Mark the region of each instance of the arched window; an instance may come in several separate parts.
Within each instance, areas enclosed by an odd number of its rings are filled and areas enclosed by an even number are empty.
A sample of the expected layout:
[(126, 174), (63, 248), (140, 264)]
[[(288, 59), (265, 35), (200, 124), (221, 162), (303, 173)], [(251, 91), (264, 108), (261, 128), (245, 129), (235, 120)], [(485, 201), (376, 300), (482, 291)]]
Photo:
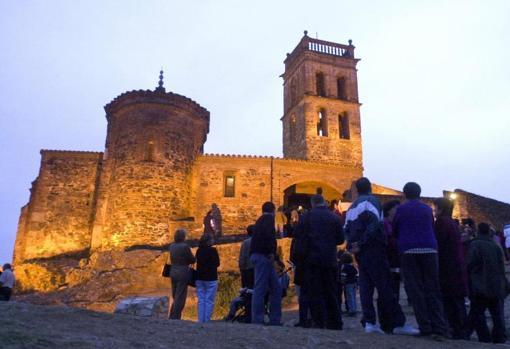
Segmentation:
[(323, 137), (327, 137), (328, 135), (327, 115), (324, 109), (320, 109), (319, 114), (318, 112), (317, 129), (317, 135)]
[(322, 72), (318, 72), (317, 74), (316, 72), (316, 93), (318, 96), (322, 96), (322, 97), (326, 95), (325, 88), (325, 82), (324, 75)]
[(342, 139), (350, 139), (349, 120), (348, 114), (346, 112), (338, 115), (339, 134), (339, 138)]
[(337, 79), (337, 98), (340, 99), (345, 100), (347, 99), (346, 92), (346, 81), (344, 77), (342, 77)]

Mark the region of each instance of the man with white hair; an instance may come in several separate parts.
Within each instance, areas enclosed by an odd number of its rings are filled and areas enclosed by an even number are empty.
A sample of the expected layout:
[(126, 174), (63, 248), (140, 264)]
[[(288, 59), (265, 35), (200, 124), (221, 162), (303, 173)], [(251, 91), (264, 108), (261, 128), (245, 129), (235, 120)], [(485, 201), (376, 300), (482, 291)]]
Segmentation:
[(3, 265), (3, 271), (0, 276), (0, 301), (9, 301), (11, 297), (12, 291), (13, 287), (14, 289), (15, 280), (14, 273), (13, 275), (11, 264), (7, 263)]

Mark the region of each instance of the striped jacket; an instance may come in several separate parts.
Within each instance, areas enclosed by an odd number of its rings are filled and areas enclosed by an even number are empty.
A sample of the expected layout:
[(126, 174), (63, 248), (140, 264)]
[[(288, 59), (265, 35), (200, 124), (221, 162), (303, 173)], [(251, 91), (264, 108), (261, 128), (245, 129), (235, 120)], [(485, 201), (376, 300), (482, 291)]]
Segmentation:
[(376, 245), (386, 245), (386, 236), (384, 232), (383, 217), (381, 205), (378, 199), (372, 195), (361, 195), (353, 202), (347, 212), (344, 230), (348, 243), (348, 248), (352, 243), (357, 242), (360, 248)]

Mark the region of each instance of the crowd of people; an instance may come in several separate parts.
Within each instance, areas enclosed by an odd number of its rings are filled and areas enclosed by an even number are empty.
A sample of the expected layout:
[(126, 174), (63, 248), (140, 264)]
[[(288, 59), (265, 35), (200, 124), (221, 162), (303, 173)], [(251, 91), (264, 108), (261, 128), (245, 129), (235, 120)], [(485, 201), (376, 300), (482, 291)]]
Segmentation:
[[(286, 293), (288, 276), (282, 254), (278, 249), (277, 239), (283, 237), (292, 238), (289, 254), (294, 283), (299, 305), (299, 320), (295, 326), (341, 330), (343, 326), (342, 312), (354, 318), (358, 314), (357, 296), (359, 292), (362, 325), (366, 333), (413, 335), (440, 339), (447, 338), (468, 340), (475, 331), (480, 342), (502, 343), (506, 341), (504, 312), (504, 300), (510, 290), (505, 274), (504, 261), (508, 256), (504, 235), (496, 233), (487, 223), (480, 222), (477, 227), (472, 219), (456, 220), (452, 219), (453, 203), (449, 198), (437, 198), (432, 207), (420, 200), (421, 188), (416, 182), (407, 183), (403, 189), (405, 199), (401, 202), (395, 199), (382, 204), (371, 192), (371, 182), (363, 176), (356, 181), (357, 197), (346, 212), (341, 212), (337, 201), (327, 202), (320, 191), (311, 197), (311, 210), (293, 209), (288, 211), (269, 202), (263, 203), (261, 216), (247, 228), (248, 238), (241, 244), (239, 260), (242, 287), (225, 319), (277, 326), (282, 325), (282, 298)], [(195, 256), (185, 241), (185, 231), (177, 230), (170, 252), (173, 302), (169, 318), (180, 319), (188, 285), (194, 283), (197, 290), (199, 323), (211, 320), (218, 284), (219, 255), (213, 246), (215, 233), (208, 233), (207, 226)], [(419, 328), (410, 326), (402, 309), (401, 283), (403, 283), (408, 303), (413, 310)], [(492, 317), (492, 332), (488, 327), (485, 315), (487, 309)], [(236, 315), (242, 307), (242, 317)], [(189, 267), (196, 262), (196, 270)], [(373, 299), (377, 289), (377, 300)]]

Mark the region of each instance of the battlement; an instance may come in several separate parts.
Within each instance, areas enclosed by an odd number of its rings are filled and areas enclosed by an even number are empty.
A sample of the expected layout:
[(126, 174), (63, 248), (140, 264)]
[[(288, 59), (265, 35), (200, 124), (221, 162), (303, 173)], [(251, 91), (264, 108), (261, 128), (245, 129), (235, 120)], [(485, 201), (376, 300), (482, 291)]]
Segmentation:
[(287, 57), (284, 62), (287, 70), (296, 59), (298, 57), (305, 51), (309, 51), (323, 55), (329, 55), (329, 56), (345, 58), (350, 59), (354, 59), (354, 52), (355, 46), (352, 45), (352, 41), (350, 39), (348, 45), (341, 44), (323, 40), (315, 39), (309, 37), (306, 30), (302, 39), (290, 54), (287, 54)]
[(56, 157), (62, 157), (83, 158), (102, 158), (104, 152), (88, 151), (83, 151), (61, 150), (55, 150), (41, 149), (40, 152), (41, 156), (45, 158)]

